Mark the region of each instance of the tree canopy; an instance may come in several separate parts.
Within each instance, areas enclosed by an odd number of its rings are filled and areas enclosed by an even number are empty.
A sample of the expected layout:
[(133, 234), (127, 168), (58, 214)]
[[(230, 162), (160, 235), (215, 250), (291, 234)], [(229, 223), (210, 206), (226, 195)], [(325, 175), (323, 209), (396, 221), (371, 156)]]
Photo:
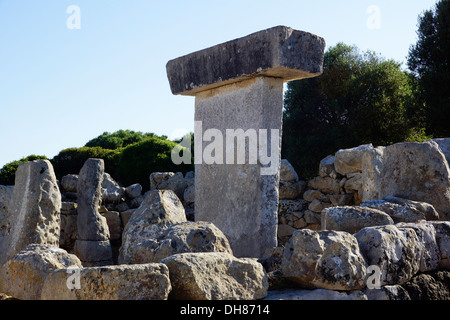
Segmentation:
[(446, 137), (450, 136), (450, 0), (440, 0), (433, 9), (425, 11), (419, 18), (417, 36), (418, 34), (418, 42), (410, 47), (408, 58), (408, 66), (417, 80), (419, 90), (418, 99), (424, 114), (427, 133), (434, 135), (436, 137)]
[(386, 145), (407, 139), (411, 132), (411, 127), (408, 120), (408, 113), (415, 113), (409, 106), (414, 100), (412, 79), (409, 74), (401, 69), (400, 63), (386, 59), (371, 51), (361, 52), (357, 47), (340, 43), (325, 52), (323, 75), (315, 78), (289, 82), (285, 96), (282, 155), (290, 160), (303, 177), (311, 177), (317, 173), (317, 163), (328, 154), (334, 154), (337, 150), (362, 144)]

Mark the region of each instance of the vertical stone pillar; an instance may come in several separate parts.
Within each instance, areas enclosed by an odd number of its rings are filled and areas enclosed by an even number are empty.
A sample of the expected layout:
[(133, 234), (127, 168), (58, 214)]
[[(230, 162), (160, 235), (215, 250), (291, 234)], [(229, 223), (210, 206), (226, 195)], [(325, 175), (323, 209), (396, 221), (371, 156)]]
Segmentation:
[(109, 229), (105, 217), (101, 216), (98, 210), (99, 205), (101, 201), (101, 187), (103, 179), (104, 169), (104, 161), (101, 159), (88, 159), (85, 163), (80, 171), (77, 183), (77, 206), (78, 215), (77, 219), (78, 237), (75, 243), (75, 253), (82, 262), (84, 266), (96, 266), (113, 264)]
[(196, 169), (195, 216), (196, 221), (210, 221), (225, 233), (236, 257), (261, 257), (266, 249), (276, 247), (279, 170), (280, 161), (283, 97), (283, 82), (321, 75), (325, 43), (323, 39), (312, 34), (279, 26), (175, 59), (168, 62), (167, 71), (172, 94), (195, 95), (195, 145)]
[(3, 245), (0, 251), (0, 266), (17, 253), (30, 244), (47, 244), (59, 247), (60, 227), (61, 195), (58, 187), (56, 177), (51, 163), (47, 160), (37, 160), (18, 165), (15, 178), (15, 184), (8, 208), (10, 228), (6, 230), (6, 233)]

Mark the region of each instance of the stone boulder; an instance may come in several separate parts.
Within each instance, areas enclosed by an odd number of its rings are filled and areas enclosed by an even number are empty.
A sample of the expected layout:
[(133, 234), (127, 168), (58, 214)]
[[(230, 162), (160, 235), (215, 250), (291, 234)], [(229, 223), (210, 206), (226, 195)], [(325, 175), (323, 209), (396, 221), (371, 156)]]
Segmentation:
[(334, 179), (330, 177), (319, 177), (321, 176), (311, 179), (308, 183), (308, 187), (312, 189), (320, 190), (322, 193), (327, 194), (339, 194), (340, 192), (340, 181), (336, 179)]
[(339, 206), (335, 207), (326, 208), (322, 211), (321, 218), (321, 226), (322, 230), (326, 230), (345, 231), (351, 233), (355, 233), (366, 227), (385, 225), (391, 225), (395, 223), (389, 215), (382, 211), (366, 207), (352, 206)]
[(150, 190), (172, 190), (177, 196), (182, 202), (183, 200), (184, 192), (187, 186), (187, 184), (181, 172), (174, 173), (172, 172), (155, 172), (150, 174)]
[(38, 244), (47, 244), (59, 246), (60, 228), (61, 195), (53, 168), (51, 164), (48, 160), (38, 160), (20, 164), (16, 172), (15, 185), (8, 207), (10, 229), (5, 236), (3, 242), (3, 248), (0, 252), (0, 266), (29, 244), (33, 243)]
[(286, 246), (284, 252), (281, 266), (282, 274), (288, 279), (300, 285), (305, 288), (318, 288), (334, 290), (348, 291), (361, 289), (365, 286), (366, 268), (366, 264), (363, 257), (360, 252), (356, 238), (349, 233), (337, 231), (323, 231), (317, 232), (307, 229), (296, 231)]
[(430, 140), (432, 141), (438, 145), (448, 162), (450, 165), (450, 138), (443, 138), (439, 139), (434, 139)]
[[(41, 300), (166, 300), (171, 289), (169, 275), (169, 271), (166, 265), (162, 264), (140, 264), (138, 265), (126, 265), (82, 268), (77, 270), (61, 269), (50, 273), (46, 279), (42, 289)], [(75, 271), (79, 271), (79, 289), (70, 290), (67, 285), (70, 275), (75, 275)], [(76, 285), (75, 279), (71, 284)]]
[(357, 173), (362, 172), (362, 165), (363, 161), (362, 160), (365, 153), (370, 152), (373, 148), (372, 144), (368, 144), (366, 145), (362, 145), (354, 148), (348, 149), (343, 149), (336, 152), (335, 157), (334, 165), (336, 172), (342, 175), (346, 175), (352, 173)]
[(261, 264), (254, 259), (248, 258), (237, 258), (227, 253), (207, 252), (209, 253), (185, 253), (173, 255), (161, 261), (168, 266), (172, 290), (169, 298), (184, 300), (254, 300), (264, 298), (267, 294), (268, 285), (267, 276)]
[(335, 161), (335, 156), (332, 156), (330, 155), (320, 161), (319, 166), (319, 175), (322, 177), (329, 176), (334, 171), (335, 171), (334, 163)]
[[(42, 289), (49, 274), (57, 270), (67, 268), (73, 266), (78, 268), (82, 268), (80, 260), (75, 255), (69, 254), (64, 250), (51, 245), (30, 244), (7, 261), (0, 269), (0, 291), (18, 299), (27, 300), (40, 300)], [(67, 274), (65, 274), (64, 285), (66, 282)]]
[(304, 181), (280, 181), (279, 186), (279, 199), (297, 199), (301, 197), (306, 188), (306, 182)]
[(361, 207), (368, 208), (376, 209), (386, 213), (392, 218), (395, 223), (404, 222), (416, 222), (421, 220), (425, 220), (425, 216), (422, 212), (418, 210), (413, 207), (402, 205), (387, 201), (383, 200), (370, 200), (364, 202), (360, 204)]
[(78, 175), (74, 174), (70, 174), (63, 176), (61, 179), (61, 188), (66, 192), (77, 192), (77, 187)]
[(420, 269), (420, 259), (422, 247), (415, 231), (411, 228), (404, 228), (400, 229), (392, 225), (381, 226), (364, 228), (355, 235), (361, 251), (369, 266), (374, 265), (378, 266), (381, 272), (379, 281), (381, 285), (389, 285), (402, 284), (410, 280)]
[(157, 247), (158, 243), (157, 239), (161, 237), (164, 231), (173, 224), (187, 222), (183, 204), (172, 190), (153, 190), (145, 194), (145, 198), (140, 207), (135, 210), (125, 227), (122, 236), (122, 243), (118, 260), (120, 264), (126, 263), (130, 264), (145, 263), (148, 249), (153, 247)]
[(380, 194), (380, 186), (381, 182), (380, 178), (383, 167), (383, 160), (385, 147), (379, 147), (375, 148), (369, 149), (363, 153), (362, 160), (361, 188), (362, 197), (361, 201), (365, 201), (377, 199), (381, 199)]
[(101, 190), (102, 200), (105, 203), (119, 203), (121, 200), (125, 195), (125, 188), (121, 187), (111, 176), (111, 175), (105, 172), (103, 174), (103, 178), (101, 186)]
[(392, 196), (387, 196), (383, 198), (383, 200), (388, 202), (393, 203), (400, 205), (404, 207), (412, 208), (419, 211), (423, 213), (424, 217), (424, 219), (429, 220), (439, 220), (439, 214), (432, 204), (430, 204), (425, 202), (415, 201), (401, 198)]
[(136, 184), (131, 185), (125, 189), (125, 193), (128, 198), (133, 199), (137, 198), (137, 197), (141, 196), (142, 192), (142, 186), (138, 183)]
[(401, 230), (407, 228), (411, 228), (416, 234), (419, 240), (418, 246), (419, 248), (419, 256), (415, 258), (419, 259), (419, 271), (424, 272), (431, 271), (437, 268), (439, 263), (440, 257), (440, 252), (436, 237), (436, 231), (434, 225), (424, 221), (419, 222), (421, 223), (399, 223), (394, 225)]
[(281, 160), (280, 169), (280, 181), (287, 182), (295, 182), (299, 181), (299, 178), (296, 171), (287, 159), (283, 159)]
[(440, 257), (438, 264), (439, 268), (450, 270), (450, 222), (446, 221), (444, 222), (436, 221), (429, 222), (434, 226), (436, 233), (436, 240), (439, 247)]
[(392, 196), (430, 203), (438, 211), (441, 220), (448, 220), (450, 217), (450, 169), (447, 160), (438, 145), (432, 141), (428, 141), (423, 143), (398, 143), (385, 148), (383, 161), (384, 165), (380, 175), (380, 197)]
[[(185, 222), (171, 225), (163, 231), (159, 238), (147, 241), (148, 247), (141, 246), (138, 253), (135, 249), (134, 259), (139, 261), (139, 263), (155, 263), (174, 254), (192, 252), (224, 252), (232, 254), (232, 250), (226, 237), (220, 230), (211, 223), (207, 222)], [(126, 263), (128, 261), (120, 261)]]

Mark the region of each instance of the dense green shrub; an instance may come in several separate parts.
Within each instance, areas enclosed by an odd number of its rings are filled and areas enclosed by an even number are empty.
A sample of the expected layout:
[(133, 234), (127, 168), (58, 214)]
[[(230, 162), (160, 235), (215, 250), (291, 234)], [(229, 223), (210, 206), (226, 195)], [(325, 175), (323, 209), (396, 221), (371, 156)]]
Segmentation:
[(47, 157), (45, 156), (31, 155), (29, 156), (16, 161), (11, 162), (5, 165), (4, 165), (2, 169), (0, 169), (0, 185), (14, 185), (15, 183), (15, 174), (19, 164), (31, 161), (43, 159), (47, 159)]
[(113, 150), (115, 149), (127, 147), (127, 146), (144, 140), (150, 137), (156, 137), (160, 138), (164, 140), (167, 139), (167, 136), (163, 136), (159, 137), (153, 133), (147, 133), (137, 132), (130, 130), (119, 130), (113, 133), (105, 132), (101, 135), (93, 139), (86, 143), (85, 147), (100, 147), (104, 149), (109, 149)]
[(61, 179), (63, 175), (72, 174), (78, 174), (87, 159), (92, 158), (100, 158), (104, 160), (105, 164), (105, 171), (111, 174), (113, 177), (117, 175), (117, 165), (119, 160), (121, 149), (111, 150), (98, 147), (83, 147), (81, 148), (70, 148), (60, 151), (51, 161), (54, 167), (55, 173), (58, 179)]
[(131, 145), (123, 149), (121, 153), (118, 165), (117, 179), (124, 185), (129, 185), (135, 183), (140, 183), (145, 191), (149, 189), (149, 175), (153, 172), (181, 172), (185, 173), (188, 171), (193, 170), (193, 165), (175, 165), (171, 159), (171, 151), (178, 144), (169, 140), (165, 140), (155, 137), (150, 137), (143, 141)]

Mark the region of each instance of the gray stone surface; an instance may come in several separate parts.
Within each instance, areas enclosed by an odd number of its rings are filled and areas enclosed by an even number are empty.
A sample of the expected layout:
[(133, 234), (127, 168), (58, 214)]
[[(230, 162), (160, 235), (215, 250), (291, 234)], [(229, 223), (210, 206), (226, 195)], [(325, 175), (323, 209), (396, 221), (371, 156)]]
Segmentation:
[(386, 213), (380, 210), (366, 207), (352, 206), (340, 206), (336, 207), (325, 208), (322, 212), (321, 217), (321, 226), (322, 230), (328, 230), (345, 231), (351, 233), (355, 233), (364, 228), (373, 226), (388, 225), (393, 225), (394, 223), (393, 219)]
[(411, 228), (398, 228), (392, 225), (372, 227), (364, 228), (355, 235), (362, 253), (368, 265), (374, 265), (378, 266), (381, 272), (380, 277), (380, 285), (389, 285), (402, 284), (410, 280), (420, 269), (420, 263), (421, 251), (423, 247), (415, 231)]
[(77, 210), (78, 214), (77, 219), (77, 227), (78, 237), (75, 243), (75, 254), (82, 260), (84, 265), (90, 266), (97, 265), (108, 264), (112, 263), (112, 251), (110, 243), (110, 233), (106, 218), (99, 213), (98, 208), (102, 198), (102, 184), (104, 177), (104, 161), (101, 159), (88, 159), (85, 163), (80, 171), (77, 183)]
[(176, 195), (172, 190), (152, 190), (146, 194), (144, 201), (139, 208), (134, 211), (129, 221), (127, 222), (122, 235), (122, 243), (118, 260), (120, 264), (126, 264), (147, 263), (149, 258), (147, 256), (149, 250), (158, 246), (158, 240), (166, 229), (173, 224), (186, 222), (186, 218), (185, 211), (182, 204)]
[(68, 277), (71, 276), (67, 268), (57, 270), (50, 273), (43, 284), (41, 296), (41, 300), (166, 300), (171, 289), (169, 274), (169, 270), (165, 264), (150, 264), (126, 265), (82, 268), (79, 270), (80, 280), (80, 288), (72, 290), (68, 289), (67, 284)]
[(208, 252), (206, 253), (185, 253), (173, 255), (161, 261), (168, 266), (172, 290), (170, 297), (174, 299), (189, 300), (252, 300), (264, 298), (267, 294), (268, 284), (267, 276), (262, 265), (254, 259), (246, 258), (239, 259), (227, 253)]
[(283, 276), (305, 288), (317, 288), (348, 291), (360, 289), (365, 286), (366, 268), (366, 264), (364, 259), (360, 252), (356, 238), (349, 233), (338, 231), (323, 231), (317, 232), (307, 229), (296, 231), (286, 246), (282, 260), (281, 268)]
[(173, 94), (194, 95), (201, 91), (209, 90), (217, 87), (233, 83), (257, 76), (265, 76), (279, 78), (287, 81), (318, 76), (322, 71), (325, 43), (324, 39), (309, 33), (292, 29), (284, 26), (278, 26), (269, 29), (257, 32), (242, 38), (237, 39), (181, 57), (168, 62), (166, 69), (171, 88)]
[(413, 200), (426, 202), (434, 206), (438, 212), (440, 220), (447, 220), (450, 216), (450, 170), (449, 165), (444, 155), (438, 145), (432, 141), (428, 141), (423, 143), (398, 143), (385, 148), (383, 160), (384, 165), (380, 175), (380, 197), (390, 196), (394, 196)]
[[(0, 292), (5, 293), (18, 299), (27, 300), (40, 300), (41, 294), (45, 281), (49, 274), (58, 270), (72, 266), (81, 268), (81, 262), (75, 255), (69, 254), (64, 250), (51, 245), (40, 244), (30, 244), (16, 254), (0, 268)], [(63, 284), (65, 284), (68, 276), (66, 272)]]
[[(260, 257), (267, 248), (276, 247), (276, 233), (278, 200), (279, 173), (271, 175), (261, 175), (262, 164), (231, 164), (226, 164), (225, 151), (224, 158), (220, 163), (208, 164), (196, 164), (195, 201), (195, 221), (208, 221), (213, 223), (224, 232), (228, 239), (235, 255), (239, 257)], [(267, 129), (269, 141), (271, 134), (271, 129), (279, 129), (279, 143), (272, 152), (280, 165), (280, 160), (283, 95), (283, 83), (281, 79), (260, 77), (255, 79), (249, 80), (201, 93), (196, 96), (195, 121), (202, 121), (202, 132), (195, 132), (196, 136), (202, 136), (207, 129), (216, 129), (223, 133), (223, 146), (225, 146), (225, 135), (227, 129), (241, 129), (245, 132), (249, 129)], [(209, 143), (199, 141), (201, 150), (205, 150)]]
[(80, 172), (77, 185), (78, 223), (78, 240), (93, 240), (102, 241), (109, 240), (109, 231), (106, 220), (98, 211), (98, 207), (101, 202), (101, 188), (104, 175), (104, 161), (101, 159), (88, 159), (83, 166)]
[(8, 230), (3, 241), (3, 248), (0, 252), (0, 265), (4, 263), (10, 258), (31, 243), (42, 244), (59, 245), (60, 231), (61, 194), (58, 187), (56, 177), (51, 163), (47, 160), (38, 160), (20, 164), (16, 173), (15, 185), (8, 208), (10, 230)]

